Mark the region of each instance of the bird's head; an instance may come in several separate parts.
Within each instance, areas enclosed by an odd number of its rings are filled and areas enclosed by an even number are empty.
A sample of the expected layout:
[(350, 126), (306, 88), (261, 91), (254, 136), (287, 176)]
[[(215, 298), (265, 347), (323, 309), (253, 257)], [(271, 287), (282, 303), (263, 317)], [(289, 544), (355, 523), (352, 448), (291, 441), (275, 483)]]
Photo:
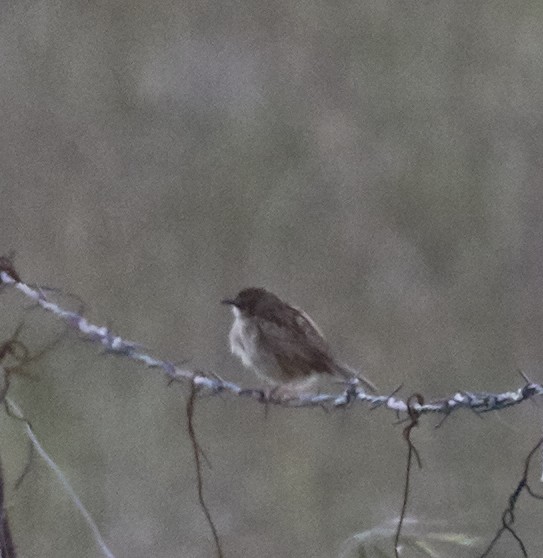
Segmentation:
[(281, 303), (277, 296), (263, 288), (251, 287), (240, 291), (235, 298), (228, 298), (221, 301), (224, 304), (231, 305), (234, 309), (234, 313), (236, 313), (236, 309), (241, 315), (248, 316), (254, 316), (258, 314), (260, 310), (271, 304)]

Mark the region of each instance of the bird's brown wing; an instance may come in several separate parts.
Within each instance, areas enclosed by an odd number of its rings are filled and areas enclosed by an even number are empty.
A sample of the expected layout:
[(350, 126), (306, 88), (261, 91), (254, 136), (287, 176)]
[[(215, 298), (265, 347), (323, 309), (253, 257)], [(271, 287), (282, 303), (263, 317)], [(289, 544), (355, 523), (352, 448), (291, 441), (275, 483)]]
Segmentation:
[(333, 360), (330, 354), (329, 346), (316, 325), (304, 312), (293, 307), (285, 305), (278, 314), (270, 307), (259, 324), (261, 340), (274, 355), (285, 376), (294, 380), (309, 375), (314, 372), (333, 372)]
[(371, 392), (377, 392), (376, 386), (357, 371), (335, 360), (326, 341), (315, 322), (303, 311), (286, 304), (278, 310), (276, 306), (269, 306), (260, 312), (259, 328), (262, 342), (264, 338), (269, 351), (273, 353), (284, 375), (286, 381), (292, 381), (304, 378), (315, 372), (334, 374), (347, 380), (358, 379), (365, 389)]

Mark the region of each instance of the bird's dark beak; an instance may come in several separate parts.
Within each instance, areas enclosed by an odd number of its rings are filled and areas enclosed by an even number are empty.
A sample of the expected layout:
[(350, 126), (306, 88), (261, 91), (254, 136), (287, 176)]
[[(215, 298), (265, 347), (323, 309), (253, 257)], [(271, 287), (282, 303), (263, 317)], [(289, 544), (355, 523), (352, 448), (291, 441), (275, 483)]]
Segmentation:
[(223, 299), (222, 301), (221, 299), (221, 304), (230, 305), (236, 306), (236, 301), (233, 299)]

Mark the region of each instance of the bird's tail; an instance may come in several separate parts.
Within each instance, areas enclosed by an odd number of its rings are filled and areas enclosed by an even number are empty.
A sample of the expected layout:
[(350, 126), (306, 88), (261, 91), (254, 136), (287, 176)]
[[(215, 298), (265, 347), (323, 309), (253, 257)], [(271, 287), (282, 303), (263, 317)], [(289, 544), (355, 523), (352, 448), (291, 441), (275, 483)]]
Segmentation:
[(343, 364), (336, 364), (335, 371), (341, 376), (347, 380), (353, 381), (357, 381), (368, 391), (373, 393), (377, 393), (377, 387), (368, 379), (362, 375), (356, 370), (353, 369), (347, 365)]

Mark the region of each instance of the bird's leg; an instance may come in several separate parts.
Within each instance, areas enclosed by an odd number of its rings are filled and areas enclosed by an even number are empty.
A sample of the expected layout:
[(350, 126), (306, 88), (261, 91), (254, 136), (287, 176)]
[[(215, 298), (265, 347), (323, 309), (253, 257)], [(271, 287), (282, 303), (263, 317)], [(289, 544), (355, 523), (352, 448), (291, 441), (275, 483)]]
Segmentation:
[(304, 380), (301, 380), (277, 384), (269, 388), (269, 391), (265, 392), (269, 399), (270, 400), (274, 400), (285, 401), (293, 399), (299, 399), (302, 395), (307, 394), (313, 395), (316, 393), (315, 384), (318, 379), (314, 376), (310, 376)]

